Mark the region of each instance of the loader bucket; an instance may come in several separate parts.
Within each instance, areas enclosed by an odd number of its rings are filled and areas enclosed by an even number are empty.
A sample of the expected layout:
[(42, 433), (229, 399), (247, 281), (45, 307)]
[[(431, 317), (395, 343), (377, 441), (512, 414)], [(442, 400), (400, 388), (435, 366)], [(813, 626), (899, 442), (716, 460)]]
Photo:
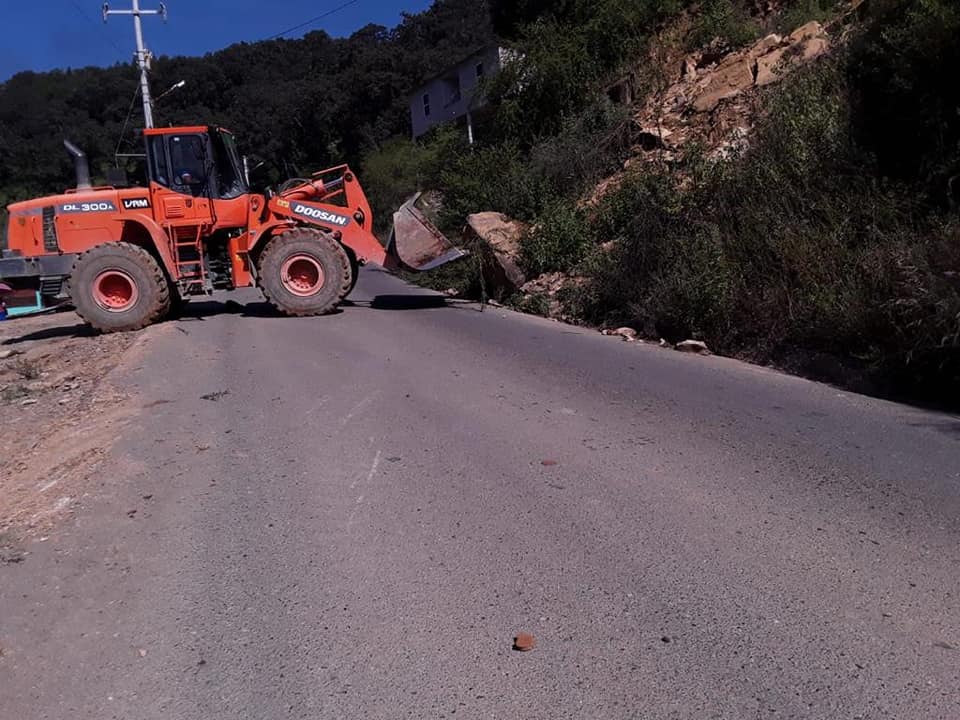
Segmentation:
[(466, 252), (454, 246), (436, 227), (417, 204), (422, 194), (418, 193), (402, 205), (393, 217), (393, 227), (387, 249), (389, 253), (403, 266), (414, 271), (428, 271), (465, 256)]

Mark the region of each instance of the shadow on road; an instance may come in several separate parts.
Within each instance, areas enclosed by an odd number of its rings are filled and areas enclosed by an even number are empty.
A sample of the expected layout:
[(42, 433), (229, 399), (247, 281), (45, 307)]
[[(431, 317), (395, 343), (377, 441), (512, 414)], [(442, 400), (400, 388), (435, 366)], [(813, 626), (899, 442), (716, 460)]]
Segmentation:
[(397, 294), (395, 295), (378, 295), (369, 301), (347, 301), (351, 305), (357, 307), (367, 307), (378, 310), (410, 310), (448, 307), (447, 297), (432, 295), (409, 295)]
[(209, 317), (231, 314), (240, 315), (244, 317), (269, 318), (281, 318), (286, 317), (274, 309), (269, 303), (263, 301), (247, 303), (240, 303), (233, 300), (222, 301), (208, 300), (187, 302), (183, 305), (176, 319), (187, 322), (195, 320), (204, 320)]
[[(182, 321), (201, 320), (223, 314), (236, 314), (244, 317), (289, 319), (286, 315), (279, 312), (267, 302), (255, 302), (243, 304), (230, 299), (224, 302), (209, 300), (193, 301), (185, 304), (178, 319)], [(391, 294), (374, 296), (371, 300), (345, 300), (331, 315), (341, 314), (347, 308), (364, 308), (387, 311), (428, 309), (453, 307), (469, 303), (465, 301), (452, 301), (444, 296), (432, 295), (418, 295)]]
[(19, 336), (6, 339), (0, 344), (5, 345), (14, 345), (22, 343), (60, 338), (73, 337), (92, 337), (97, 333), (87, 325), (82, 323), (66, 325), (47, 328), (23, 334)]
[[(351, 308), (364, 308), (381, 311), (407, 311), (442, 308), (461, 308), (475, 305), (472, 301), (448, 298), (442, 295), (420, 294), (381, 294), (367, 300), (346, 300), (330, 314), (337, 315)], [(232, 300), (221, 301), (213, 300), (198, 300), (185, 303), (177, 313), (171, 316), (171, 320), (187, 323), (221, 315), (233, 314), (251, 318), (290, 319), (264, 301), (242, 303)], [(99, 333), (81, 321), (32, 331), (0, 341), (0, 347), (57, 338), (86, 337), (94, 336)]]
[(945, 418), (939, 421), (919, 422), (914, 422), (908, 424), (913, 427), (931, 429), (960, 441), (960, 419)]

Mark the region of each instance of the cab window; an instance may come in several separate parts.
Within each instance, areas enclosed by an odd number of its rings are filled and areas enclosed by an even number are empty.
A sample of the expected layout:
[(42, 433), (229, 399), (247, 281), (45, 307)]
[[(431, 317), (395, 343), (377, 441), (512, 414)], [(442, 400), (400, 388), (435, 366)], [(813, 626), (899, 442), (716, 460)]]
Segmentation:
[(212, 147), (215, 160), (214, 164), (216, 175), (217, 197), (221, 199), (233, 199), (249, 191), (242, 173), (242, 163), (234, 145), (232, 136), (222, 131), (211, 134)]
[(149, 148), (148, 153), (150, 164), (151, 179), (155, 182), (166, 187), (170, 187), (170, 176), (166, 153), (165, 145), (163, 136), (149, 136), (147, 140)]
[(207, 157), (205, 137), (200, 135), (170, 135), (168, 142), (170, 165), (170, 187), (178, 192), (199, 196), (207, 194), (207, 168), (209, 164)]

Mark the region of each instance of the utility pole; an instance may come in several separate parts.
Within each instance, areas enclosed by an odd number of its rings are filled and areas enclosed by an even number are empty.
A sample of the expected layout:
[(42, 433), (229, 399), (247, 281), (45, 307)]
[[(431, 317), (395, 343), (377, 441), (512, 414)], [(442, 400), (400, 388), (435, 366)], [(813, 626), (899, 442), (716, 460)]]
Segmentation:
[(152, 55), (145, 46), (143, 38), (141, 16), (148, 15), (159, 15), (165, 22), (167, 15), (166, 7), (162, 1), (157, 10), (140, 9), (140, 0), (131, 0), (132, 8), (128, 10), (111, 10), (107, 2), (103, 2), (103, 18), (105, 23), (110, 15), (133, 15), (137, 47), (136, 57), (140, 71), (140, 81), (145, 127), (150, 128), (154, 127), (152, 102), (149, 84), (149, 74)]

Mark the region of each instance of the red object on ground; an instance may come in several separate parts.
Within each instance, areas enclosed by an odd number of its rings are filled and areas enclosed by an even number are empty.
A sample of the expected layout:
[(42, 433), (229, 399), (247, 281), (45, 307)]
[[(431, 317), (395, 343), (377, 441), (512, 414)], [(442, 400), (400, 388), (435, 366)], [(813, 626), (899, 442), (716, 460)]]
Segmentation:
[(519, 633), (514, 639), (513, 649), (522, 652), (527, 652), (533, 650), (536, 646), (536, 641), (533, 635), (526, 633)]

